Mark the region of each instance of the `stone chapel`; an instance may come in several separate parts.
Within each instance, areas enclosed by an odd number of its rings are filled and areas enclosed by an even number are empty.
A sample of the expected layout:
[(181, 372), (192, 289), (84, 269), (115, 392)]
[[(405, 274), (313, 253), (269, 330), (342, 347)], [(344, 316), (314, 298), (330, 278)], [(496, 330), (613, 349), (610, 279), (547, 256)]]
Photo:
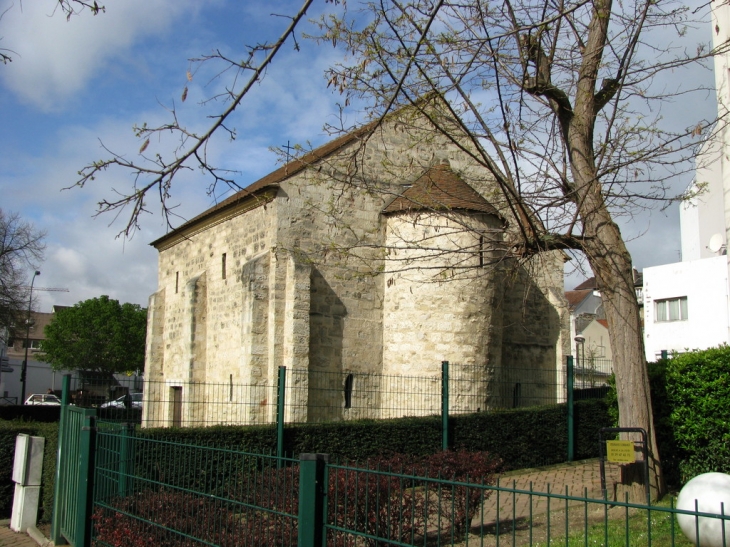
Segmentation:
[[(509, 255), (517, 225), (491, 175), (474, 161), (467, 145), (445, 137), (415, 107), (408, 107), (342, 136), (276, 170), (151, 243), (159, 251), (158, 290), (150, 297), (145, 375), (148, 385), (159, 385), (158, 408), (148, 404), (144, 414), (163, 413), (171, 425), (196, 422), (251, 423), (271, 421), (278, 367), (286, 365), (292, 390), (297, 387), (298, 404), (287, 411), (290, 422), (436, 413), (439, 409), (406, 411), (409, 394), (364, 387), (365, 378), (435, 376), (443, 361), (465, 366), (461, 373), (475, 376), (460, 384), (471, 396), (450, 395), (460, 412), (519, 405), (513, 391), (503, 397), (490, 387), (490, 380), (511, 369), (534, 369), (558, 378), (568, 349), (568, 310), (563, 291), (563, 252), (549, 252), (524, 260)], [(219, 399), (249, 405), (248, 413), (232, 418)], [(208, 396), (193, 392), (212, 385), (220, 386), (215, 404), (202, 404)], [(531, 386), (560, 401), (560, 389), (538, 383)], [(348, 388), (361, 404), (353, 405), (341, 391)], [(245, 393), (233, 389), (240, 385), (249, 386)]]

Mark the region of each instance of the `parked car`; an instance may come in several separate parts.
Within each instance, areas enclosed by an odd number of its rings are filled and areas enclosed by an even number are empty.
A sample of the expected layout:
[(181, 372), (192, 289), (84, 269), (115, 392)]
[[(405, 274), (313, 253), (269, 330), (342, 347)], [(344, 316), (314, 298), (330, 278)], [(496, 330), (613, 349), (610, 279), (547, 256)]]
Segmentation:
[(42, 405), (51, 406), (49, 405), (57, 406), (61, 406), (61, 401), (56, 395), (52, 394), (31, 394), (24, 403), (26, 405)]
[(143, 403), (143, 393), (130, 393), (113, 400), (102, 404), (99, 408), (118, 408), (122, 409), (127, 407), (131, 408), (142, 409)]

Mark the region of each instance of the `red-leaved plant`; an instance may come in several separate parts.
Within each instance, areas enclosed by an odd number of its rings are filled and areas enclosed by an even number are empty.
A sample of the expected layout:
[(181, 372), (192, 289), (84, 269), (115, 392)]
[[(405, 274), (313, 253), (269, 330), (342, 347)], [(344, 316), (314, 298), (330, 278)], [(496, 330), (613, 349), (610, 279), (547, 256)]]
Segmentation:
[[(387, 546), (395, 542), (420, 544), (429, 536), (445, 535), (454, 540), (463, 535), (489, 492), (472, 485), (491, 484), (500, 463), (486, 453), (460, 450), (439, 453), (418, 459), (402, 455), (374, 458), (363, 464), (331, 465), (329, 470), (327, 523), (336, 528), (328, 530), (327, 543), (328, 547)], [(225, 547), (234, 546), (289, 547), (297, 544), (297, 518), (299, 506), (299, 468), (295, 465), (281, 469), (266, 468), (231, 477), (225, 499), (175, 490), (146, 491), (112, 501), (111, 508), (98, 508), (94, 515), (95, 542), (116, 547), (191, 546), (206, 542)]]

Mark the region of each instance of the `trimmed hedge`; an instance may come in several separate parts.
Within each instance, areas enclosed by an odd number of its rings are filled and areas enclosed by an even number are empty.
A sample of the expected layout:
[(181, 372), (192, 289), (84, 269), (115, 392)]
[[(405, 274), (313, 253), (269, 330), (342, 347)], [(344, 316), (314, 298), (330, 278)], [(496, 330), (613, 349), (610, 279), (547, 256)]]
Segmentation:
[[(452, 435), (451, 446), (469, 451), (486, 451), (502, 459), (509, 470), (566, 462), (567, 458), (567, 410), (565, 405), (551, 406), (454, 416), (449, 419)], [(326, 453), (336, 459), (361, 460), (396, 453), (417, 456), (424, 456), (441, 450), (441, 418), (432, 417), (411, 417), (379, 421), (373, 420), (289, 425), (284, 430), (284, 453), (297, 457), (301, 453)], [(274, 454), (276, 447), (276, 431), (274, 426), (218, 426), (205, 428), (159, 428), (138, 430), (137, 436), (141, 438), (153, 438), (177, 443), (204, 446), (223, 446), (251, 453)], [(575, 459), (584, 459), (599, 456), (598, 433), (601, 427), (611, 427), (607, 403), (601, 399), (576, 401), (574, 410), (575, 428)]]
[(0, 406), (0, 420), (23, 420), (37, 422), (59, 422), (61, 405), (9, 405), (7, 406)]
[(719, 472), (730, 473), (730, 419), (727, 414), (730, 403), (730, 346), (724, 345), (719, 347), (676, 355), (665, 363), (666, 371), (665, 379), (668, 404), (663, 412), (669, 416), (668, 421), (672, 428), (673, 440), (683, 457), (679, 462), (679, 472), (683, 481), (705, 472)]
[[(718, 348), (690, 352), (652, 363), (647, 363), (651, 394), (653, 415), (659, 453), (666, 482), (670, 489), (677, 490), (690, 479), (699, 474), (712, 471), (730, 473), (730, 421), (727, 417), (727, 409), (730, 402), (730, 347), (725, 345)], [(618, 423), (618, 407), (614, 387), (607, 396), (610, 414), (614, 424)]]
[(22, 433), (45, 438), (40, 507), (39, 512), (39, 522), (50, 522), (52, 513), (53, 501), (53, 487), (55, 482), (56, 457), (58, 437), (58, 423), (29, 422), (20, 420), (8, 421), (0, 420), (0, 517), (9, 518), (11, 514), (14, 492), (14, 484), (12, 480), (12, 469), (14, 460), (15, 438)]

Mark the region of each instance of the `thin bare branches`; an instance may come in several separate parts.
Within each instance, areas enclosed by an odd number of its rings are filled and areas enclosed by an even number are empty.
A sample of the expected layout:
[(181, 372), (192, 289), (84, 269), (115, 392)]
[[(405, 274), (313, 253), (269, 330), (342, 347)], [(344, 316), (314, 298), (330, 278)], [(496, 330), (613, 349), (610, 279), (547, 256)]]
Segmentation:
[[(168, 201), (174, 180), (181, 172), (197, 168), (213, 179), (208, 189), (211, 194), (219, 183), (237, 187), (231, 171), (211, 165), (207, 153), (207, 148), (214, 134), (222, 130), (227, 132), (231, 138), (235, 138), (235, 132), (227, 127), (225, 123), (254, 85), (263, 78), (265, 71), (286, 41), (293, 36), (294, 30), (305, 15), (313, 0), (305, 0), (298, 13), (290, 18), (290, 23), (275, 42), (254, 46), (246, 60), (237, 63), (218, 52), (200, 59), (204, 61), (214, 59), (222, 60), (237, 74), (248, 73), (247, 81), (237, 91), (234, 86), (226, 91), (229, 102), (226, 108), (214, 117), (214, 121), (206, 131), (199, 135), (190, 131), (180, 124), (174, 107), (169, 110), (173, 121), (160, 127), (150, 128), (145, 125), (136, 129), (137, 137), (144, 140), (139, 152), (141, 160), (127, 158), (104, 147), (109, 154), (109, 158), (97, 161), (79, 171), (79, 179), (73, 186), (83, 187), (109, 168), (120, 168), (132, 174), (134, 179), (134, 192), (120, 192), (117, 199), (103, 200), (98, 203), (98, 214), (121, 211), (129, 207), (128, 220), (119, 235), (130, 237), (139, 226), (140, 215), (147, 211), (146, 197), (151, 190), (156, 189), (166, 221), (171, 226)], [(171, 132), (177, 135), (180, 142), (173, 158), (166, 159), (160, 154), (150, 157), (143, 155), (152, 136)], [(264, 54), (264, 58), (259, 61), (258, 54)]]

